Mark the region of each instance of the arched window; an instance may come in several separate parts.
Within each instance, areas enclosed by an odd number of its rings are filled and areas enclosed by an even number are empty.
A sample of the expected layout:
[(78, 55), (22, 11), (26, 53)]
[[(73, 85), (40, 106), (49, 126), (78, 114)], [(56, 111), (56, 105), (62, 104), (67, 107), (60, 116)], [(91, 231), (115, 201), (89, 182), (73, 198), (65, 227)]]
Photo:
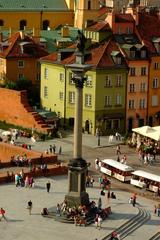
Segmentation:
[(48, 20), (44, 20), (43, 23), (43, 30), (48, 30), (49, 26), (49, 24), (50, 24)]
[(25, 20), (21, 20), (20, 23), (19, 29), (22, 30), (24, 30), (25, 26), (27, 26), (27, 21)]
[(88, 10), (92, 9), (91, 8), (91, 1), (89, 0), (88, 3)]
[(0, 21), (0, 26), (4, 26), (4, 22), (1, 18)]

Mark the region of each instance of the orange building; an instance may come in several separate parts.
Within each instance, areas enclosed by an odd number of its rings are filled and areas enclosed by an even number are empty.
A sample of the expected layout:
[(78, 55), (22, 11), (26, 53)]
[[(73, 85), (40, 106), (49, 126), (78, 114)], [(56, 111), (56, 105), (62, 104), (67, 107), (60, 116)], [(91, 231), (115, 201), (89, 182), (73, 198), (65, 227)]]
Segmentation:
[(127, 81), (126, 96), (126, 130), (131, 131), (135, 127), (144, 126), (147, 122), (147, 105), (148, 97), (147, 99), (148, 89), (148, 84), (149, 64), (149, 60), (147, 47), (143, 43), (139, 38), (139, 36), (135, 33), (136, 25), (138, 22), (138, 15), (132, 13), (122, 14), (116, 14), (114, 11), (107, 16), (106, 20), (109, 24), (114, 34), (116, 41), (119, 45), (124, 56), (127, 62), (129, 68), (129, 72)]
[(39, 58), (47, 55), (48, 53), (46, 50), (37, 43), (30, 37), (23, 34), (23, 32), (17, 32), (8, 39), (5, 40), (1, 39), (0, 46), (1, 50), (0, 55), (0, 77), (1, 85), (3, 82), (3, 84), (8, 81), (15, 82), (18, 80), (24, 79), (31, 80), (33, 85), (39, 85), (40, 83), (40, 66), (38, 62)]
[(141, 38), (148, 49), (150, 57), (150, 64), (149, 77), (148, 98), (148, 114), (147, 112), (148, 120), (148, 124), (151, 126), (155, 126), (160, 124), (160, 19), (156, 15), (152, 15), (147, 13), (142, 13), (144, 14), (139, 14), (139, 23), (138, 30), (140, 34)]

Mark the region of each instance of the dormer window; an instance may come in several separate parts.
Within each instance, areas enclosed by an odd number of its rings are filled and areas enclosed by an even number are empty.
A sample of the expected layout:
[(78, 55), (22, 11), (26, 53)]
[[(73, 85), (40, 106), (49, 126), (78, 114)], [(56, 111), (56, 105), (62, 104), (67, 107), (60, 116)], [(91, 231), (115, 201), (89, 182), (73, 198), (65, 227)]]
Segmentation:
[(122, 63), (122, 58), (121, 57), (117, 57), (116, 60), (116, 64), (121, 65)]
[(141, 58), (146, 58), (146, 50), (141, 50)]
[(135, 58), (135, 51), (133, 50), (130, 51), (130, 56), (131, 58)]
[(126, 28), (126, 33), (129, 34), (133, 33), (132, 32), (132, 29), (129, 27)]

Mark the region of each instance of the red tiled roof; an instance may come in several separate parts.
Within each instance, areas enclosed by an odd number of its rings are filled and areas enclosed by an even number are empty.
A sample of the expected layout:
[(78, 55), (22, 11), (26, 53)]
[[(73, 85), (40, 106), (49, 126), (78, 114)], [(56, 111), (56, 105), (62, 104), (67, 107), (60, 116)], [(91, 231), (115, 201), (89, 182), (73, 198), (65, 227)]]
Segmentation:
[[(25, 34), (24, 39), (21, 39), (20, 33), (18, 32), (14, 34), (8, 40), (8, 44), (9, 44), (7, 48), (3, 51), (0, 54), (1, 57), (6, 57), (4, 58), (13, 57), (34, 57), (39, 58), (47, 55), (48, 54), (46, 50), (42, 48), (39, 44), (36, 44), (32, 38), (28, 36), (26, 36)], [(20, 44), (22, 44), (24, 49), (24, 51), (22, 51)]]
[[(103, 68), (115, 65), (111, 56), (112, 51), (119, 51), (119, 47), (117, 45), (114, 40), (110, 39), (110, 40), (102, 44), (96, 44), (92, 46), (89, 50), (91, 54), (88, 57), (85, 62), (86, 64), (90, 64), (93, 65), (94, 68)], [(66, 64), (71, 64), (75, 62), (75, 57), (74, 53), (71, 53), (68, 57), (58, 63), (63, 65)], [(40, 59), (43, 61), (48, 61), (52, 63), (57, 63), (57, 53), (54, 53)]]
[(101, 7), (99, 10), (99, 15), (98, 13), (99, 17), (109, 12), (111, 10), (109, 8), (105, 7)]
[(102, 31), (111, 30), (108, 23), (105, 21), (101, 21), (97, 22), (93, 23), (94, 24), (86, 28), (88, 29), (85, 30), (94, 31)]
[(124, 22), (134, 22), (134, 19), (132, 15), (130, 14), (115, 14), (115, 22), (123, 23)]
[(153, 37), (160, 37), (160, 21), (157, 16), (152, 16), (144, 13), (140, 13), (139, 16), (139, 25), (137, 27), (138, 30), (142, 39), (143, 40), (145, 45), (147, 46), (150, 53), (155, 53), (156, 51), (156, 50), (153, 43), (152, 42)]

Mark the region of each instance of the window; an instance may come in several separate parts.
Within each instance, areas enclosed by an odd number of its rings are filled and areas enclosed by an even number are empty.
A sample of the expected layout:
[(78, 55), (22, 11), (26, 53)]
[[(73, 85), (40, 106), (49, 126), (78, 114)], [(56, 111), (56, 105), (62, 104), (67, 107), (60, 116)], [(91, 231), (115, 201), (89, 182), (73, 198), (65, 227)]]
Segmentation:
[(118, 92), (118, 94), (116, 94), (116, 100), (115, 98), (116, 102), (115, 100), (116, 104), (117, 105), (121, 105), (122, 104), (121, 100), (121, 96)]
[(157, 62), (154, 63), (154, 68), (155, 70), (159, 68), (159, 63)]
[(19, 29), (21, 30), (25, 30), (25, 28), (27, 25), (27, 21), (25, 20), (21, 20), (19, 24)]
[(47, 79), (48, 81), (48, 68), (45, 68), (44, 71), (44, 79)]
[(64, 92), (59, 92), (59, 98), (60, 100), (64, 100)]
[(140, 87), (140, 91), (143, 92), (147, 91), (146, 90), (146, 83), (141, 83)]
[(146, 67), (142, 67), (141, 70), (141, 76), (145, 76), (146, 74)]
[(88, 3), (88, 10), (92, 9), (91, 8), (91, 1), (89, 0)]
[(130, 51), (130, 56), (131, 58), (135, 58), (135, 51), (133, 50)]
[(24, 79), (24, 74), (20, 73), (18, 76), (19, 81), (20, 80)]
[(112, 121), (112, 129), (118, 129), (120, 126), (120, 120), (119, 119), (115, 119), (113, 120)]
[(133, 33), (132, 32), (132, 29), (129, 27), (126, 28), (126, 33), (129, 34)]
[(116, 64), (121, 65), (122, 61), (122, 58), (120, 57), (116, 57)]
[(39, 82), (40, 80), (40, 73), (38, 73), (37, 76), (36, 81)]
[(116, 86), (122, 86), (122, 75), (116, 75)]
[(48, 98), (48, 87), (46, 86), (44, 86), (44, 98)]
[(23, 60), (19, 60), (18, 62), (18, 66), (19, 68), (23, 68), (24, 66), (24, 61)]
[(157, 95), (153, 95), (152, 98), (152, 106), (158, 106), (158, 96)]
[(112, 100), (111, 96), (105, 96), (105, 107), (112, 106)]
[(70, 85), (74, 84), (73, 77), (74, 77), (73, 73), (70, 73), (69, 76), (69, 84), (72, 84)]
[(4, 22), (1, 18), (0, 21), (0, 26), (4, 26)]
[(91, 107), (92, 105), (92, 98), (91, 94), (85, 94), (85, 106), (87, 107)]
[(50, 23), (48, 20), (44, 20), (42, 24), (43, 26), (42, 25), (43, 30), (48, 30)]
[(134, 68), (130, 68), (130, 74), (131, 76), (135, 76), (136, 72), (136, 69)]
[(129, 92), (135, 92), (135, 83), (134, 85), (133, 83), (129, 85)]
[(74, 104), (75, 102), (75, 92), (69, 92), (69, 103)]
[(59, 77), (60, 81), (64, 81), (64, 74), (62, 73), (60, 73)]
[(110, 75), (107, 75), (106, 78), (105, 86), (107, 87), (111, 87), (112, 85), (112, 80)]
[(134, 100), (129, 100), (128, 107), (130, 109), (134, 109)]
[(141, 50), (141, 58), (146, 58), (146, 50)]
[(145, 107), (145, 99), (140, 99), (139, 103), (139, 107), (140, 109), (144, 109)]
[(153, 88), (158, 88), (158, 78), (154, 78), (152, 83), (153, 85), (152, 84)]
[(92, 87), (92, 76), (87, 76), (86, 87)]
[(118, 34), (121, 34), (122, 30), (121, 31), (121, 27), (118, 27)]

